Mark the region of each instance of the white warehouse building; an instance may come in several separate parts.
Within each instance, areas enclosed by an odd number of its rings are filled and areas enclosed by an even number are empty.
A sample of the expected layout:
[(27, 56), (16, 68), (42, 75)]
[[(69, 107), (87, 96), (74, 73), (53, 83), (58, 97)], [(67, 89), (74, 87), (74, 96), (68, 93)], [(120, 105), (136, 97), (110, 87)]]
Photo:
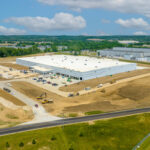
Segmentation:
[(80, 79), (81, 80), (86, 80), (101, 77), (115, 74), (120, 73), (136, 70), (136, 65), (135, 63), (131, 63), (121, 62), (117, 60), (107, 59), (100, 59), (92, 57), (79, 56), (61, 55), (51, 55), (47, 56), (41, 56), (22, 58), (18, 58), (16, 61), (17, 64), (34, 68), (39, 68), (39, 72), (42, 73), (50, 73), (50, 72), (67, 76)]

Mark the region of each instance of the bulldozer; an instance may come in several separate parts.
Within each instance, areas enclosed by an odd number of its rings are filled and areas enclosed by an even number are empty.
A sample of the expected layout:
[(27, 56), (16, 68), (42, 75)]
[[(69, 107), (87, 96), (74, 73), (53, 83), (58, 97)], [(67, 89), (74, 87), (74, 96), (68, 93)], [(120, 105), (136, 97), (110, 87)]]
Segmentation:
[(47, 93), (45, 93), (47, 92), (43, 93), (38, 97), (37, 96), (37, 100), (41, 100), (47, 97)]
[(46, 100), (48, 99), (44, 99), (42, 102), (42, 104), (54, 103), (53, 102), (53, 100), (52, 99)]

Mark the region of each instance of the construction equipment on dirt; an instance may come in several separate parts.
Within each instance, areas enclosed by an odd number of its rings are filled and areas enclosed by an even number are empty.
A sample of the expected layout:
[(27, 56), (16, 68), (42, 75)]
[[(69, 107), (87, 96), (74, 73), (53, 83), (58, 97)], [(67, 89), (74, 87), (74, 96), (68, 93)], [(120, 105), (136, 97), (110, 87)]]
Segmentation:
[(42, 102), (42, 104), (46, 104), (53, 103), (53, 99), (49, 99), (48, 101), (48, 99), (44, 99)]
[(43, 93), (38, 97), (36, 98), (39, 100), (43, 100), (41, 99), (47, 98), (47, 93), (45, 93), (47, 92)]
[(74, 94), (73, 93), (69, 93), (68, 96), (69, 97), (74, 97)]

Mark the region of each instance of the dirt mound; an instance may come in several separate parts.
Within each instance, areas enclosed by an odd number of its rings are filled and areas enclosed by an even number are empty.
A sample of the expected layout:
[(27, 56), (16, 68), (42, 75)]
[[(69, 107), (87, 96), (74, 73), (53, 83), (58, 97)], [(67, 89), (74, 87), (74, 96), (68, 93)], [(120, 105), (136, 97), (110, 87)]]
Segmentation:
[(15, 105), (22, 106), (23, 106), (27, 105), (12, 95), (1, 89), (0, 90), (0, 97), (2, 97), (7, 100), (15, 104)]

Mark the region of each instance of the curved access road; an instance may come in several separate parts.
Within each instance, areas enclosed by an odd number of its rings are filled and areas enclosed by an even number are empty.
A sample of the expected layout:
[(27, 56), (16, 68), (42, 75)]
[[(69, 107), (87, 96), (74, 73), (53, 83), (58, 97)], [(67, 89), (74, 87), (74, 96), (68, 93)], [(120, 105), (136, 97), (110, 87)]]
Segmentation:
[(0, 136), (9, 135), (9, 134), (13, 134), (21, 132), (29, 131), (39, 129), (45, 128), (58, 126), (72, 124), (78, 123), (91, 121), (96, 120), (106, 119), (110, 118), (121, 117), (131, 115), (146, 113), (148, 113), (150, 112), (150, 108), (141, 108), (143, 109), (138, 109), (128, 110), (116, 112), (100, 114), (96, 115), (81, 117), (65, 119), (58, 120), (49, 122), (39, 123), (32, 124), (28, 125), (22, 125), (10, 128), (0, 129)]

